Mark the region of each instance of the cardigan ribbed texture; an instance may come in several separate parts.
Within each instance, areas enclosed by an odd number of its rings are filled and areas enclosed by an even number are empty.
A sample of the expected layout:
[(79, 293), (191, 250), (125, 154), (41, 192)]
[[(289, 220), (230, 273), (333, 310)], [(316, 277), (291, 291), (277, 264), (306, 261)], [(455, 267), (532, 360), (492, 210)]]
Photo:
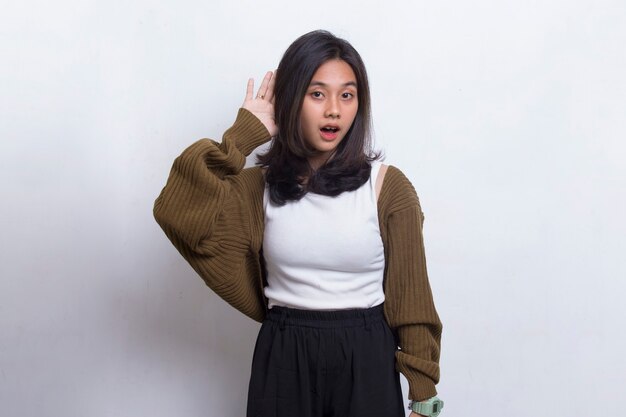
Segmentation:
[[(200, 139), (187, 148), (174, 162), (167, 183), (154, 203), (154, 217), (174, 246), (213, 291), (238, 310), (256, 321), (262, 322), (267, 312), (267, 301), (263, 295), (264, 273), (261, 253), (264, 227), (263, 194), (265, 184), (260, 166), (244, 169), (246, 157), (257, 147), (270, 140), (270, 134), (262, 123), (250, 112), (241, 108), (233, 126), (225, 132), (221, 143), (210, 139)], [(396, 354), (397, 368), (409, 381), (409, 398), (419, 401), (436, 395), (435, 385), (439, 380), (439, 362), (442, 325), (435, 308), (427, 273), (422, 231), (424, 219), (418, 197), (411, 183), (398, 168), (389, 166), (384, 179), (378, 200), (379, 225), (384, 247), (386, 267), (383, 286), (385, 294), (384, 312), (389, 326), (397, 333), (399, 348)]]

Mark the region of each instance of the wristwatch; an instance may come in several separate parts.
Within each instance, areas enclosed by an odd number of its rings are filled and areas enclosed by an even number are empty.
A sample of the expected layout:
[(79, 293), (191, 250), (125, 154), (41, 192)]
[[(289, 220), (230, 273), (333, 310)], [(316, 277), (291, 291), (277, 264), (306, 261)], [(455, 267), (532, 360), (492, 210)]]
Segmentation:
[(435, 417), (439, 415), (445, 403), (436, 397), (433, 397), (423, 401), (411, 401), (408, 408), (412, 411), (421, 415), (428, 417)]

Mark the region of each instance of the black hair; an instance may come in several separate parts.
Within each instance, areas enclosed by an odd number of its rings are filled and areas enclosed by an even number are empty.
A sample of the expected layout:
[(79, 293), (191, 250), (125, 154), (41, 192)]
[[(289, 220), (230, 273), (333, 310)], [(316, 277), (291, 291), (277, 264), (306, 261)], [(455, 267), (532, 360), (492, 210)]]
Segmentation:
[[(265, 178), (269, 186), (271, 202), (283, 206), (287, 201), (300, 199), (308, 192), (332, 196), (357, 189), (369, 179), (371, 170), (371, 162), (380, 156), (371, 150), (371, 110), (369, 84), (364, 64), (358, 52), (345, 40), (337, 37), (328, 31), (316, 30), (301, 36), (292, 43), (283, 55), (275, 75), (275, 119), (279, 133), (273, 138), (269, 151), (257, 157), (259, 165), (266, 167)], [(303, 136), (300, 124), (300, 116), (304, 97), (314, 74), (321, 65), (332, 59), (343, 60), (353, 69), (357, 83), (358, 110), (352, 125), (335, 150), (332, 158), (316, 170), (312, 169), (307, 159), (317, 152), (308, 146)]]

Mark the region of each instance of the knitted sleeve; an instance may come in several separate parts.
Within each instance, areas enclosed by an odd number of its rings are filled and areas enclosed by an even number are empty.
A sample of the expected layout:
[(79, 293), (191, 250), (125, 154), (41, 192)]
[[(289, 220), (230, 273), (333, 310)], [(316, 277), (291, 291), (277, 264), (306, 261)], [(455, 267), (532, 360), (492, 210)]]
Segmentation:
[(246, 157), (256, 147), (270, 139), (269, 133), (263, 124), (249, 111), (240, 108), (235, 124), (224, 133), (222, 143), (207, 139), (201, 139), (189, 146), (174, 162), (165, 186), (154, 203), (154, 217), (174, 246), (213, 291), (236, 308), (255, 320), (261, 321), (266, 310), (263, 300), (259, 253), (262, 242), (262, 195), (264, 184), (259, 168), (243, 169)]
[(411, 183), (397, 168), (390, 165), (381, 190), (379, 212), (385, 245), (385, 254), (387, 263), (385, 277), (385, 312), (389, 326), (397, 332), (399, 349), (396, 355), (397, 368), (409, 381), (409, 398), (418, 401), (426, 399), (436, 395), (435, 385), (439, 380), (439, 361), (442, 326), (435, 307), (427, 273), (425, 252), (422, 231), (424, 217), (418, 197)]

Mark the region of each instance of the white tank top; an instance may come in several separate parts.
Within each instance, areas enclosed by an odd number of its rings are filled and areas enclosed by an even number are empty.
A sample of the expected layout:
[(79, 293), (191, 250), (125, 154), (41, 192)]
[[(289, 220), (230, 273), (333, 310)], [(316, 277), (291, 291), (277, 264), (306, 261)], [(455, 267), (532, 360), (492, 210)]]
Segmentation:
[(269, 301), (269, 307), (282, 306), (300, 309), (331, 310), (372, 307), (385, 301), (382, 285), (385, 265), (383, 244), (379, 228), (375, 186), (381, 162), (373, 161), (370, 179), (356, 190), (342, 193), (334, 198), (308, 192), (300, 201), (291, 201), (282, 206), (275, 206), (269, 199), (269, 188), (266, 184), (264, 196), (265, 224), (263, 252), (268, 275), (264, 292)]

